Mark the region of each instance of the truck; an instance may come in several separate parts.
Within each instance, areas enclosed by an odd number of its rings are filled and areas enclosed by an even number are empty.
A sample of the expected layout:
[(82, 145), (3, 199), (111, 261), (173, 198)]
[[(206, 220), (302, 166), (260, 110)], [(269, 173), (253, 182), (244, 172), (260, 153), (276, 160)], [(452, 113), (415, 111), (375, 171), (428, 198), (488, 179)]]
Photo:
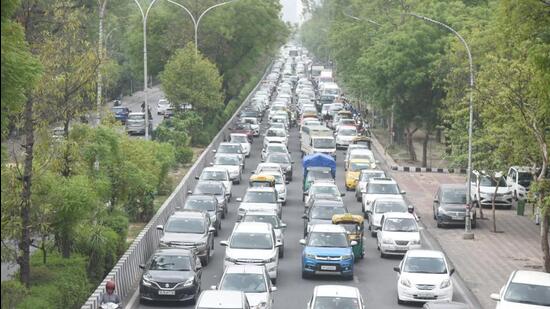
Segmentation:
[(314, 125), (310, 126), (305, 126), (302, 128), (301, 139), (301, 151), (303, 155), (309, 155), (315, 153), (323, 153), (328, 155), (334, 158), (336, 157), (336, 150), (335, 141), (332, 130), (329, 129), (324, 126), (320, 125)]

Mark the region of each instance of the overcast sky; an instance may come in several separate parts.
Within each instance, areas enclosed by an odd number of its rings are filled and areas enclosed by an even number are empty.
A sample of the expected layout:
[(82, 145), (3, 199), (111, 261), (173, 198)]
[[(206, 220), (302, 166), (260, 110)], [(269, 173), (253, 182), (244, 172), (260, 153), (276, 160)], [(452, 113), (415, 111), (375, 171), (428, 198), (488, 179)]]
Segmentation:
[(292, 23), (297, 23), (299, 20), (300, 13), (301, 7), (301, 0), (280, 0), (282, 5), (283, 5), (283, 19), (286, 23), (286, 21), (290, 21)]

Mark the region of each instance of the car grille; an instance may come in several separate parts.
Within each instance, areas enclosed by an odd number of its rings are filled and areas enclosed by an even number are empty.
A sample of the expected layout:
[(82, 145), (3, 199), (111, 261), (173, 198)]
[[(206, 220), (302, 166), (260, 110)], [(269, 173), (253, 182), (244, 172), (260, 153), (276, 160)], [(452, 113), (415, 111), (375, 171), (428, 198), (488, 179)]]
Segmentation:
[(417, 289), (422, 290), (433, 290), (435, 287), (435, 285), (423, 284), (418, 284), (416, 285)]
[(409, 241), (403, 241), (397, 240), (395, 241), (396, 245), (403, 246), (404, 246), (408, 245)]
[(316, 256), (317, 261), (318, 260), (333, 261), (340, 261), (341, 259), (341, 257), (339, 256)]
[(255, 264), (264, 264), (264, 260), (254, 259), (240, 259), (236, 262), (238, 263)]
[(172, 289), (177, 286), (180, 282), (172, 282), (168, 283), (162, 282), (154, 282), (162, 289)]

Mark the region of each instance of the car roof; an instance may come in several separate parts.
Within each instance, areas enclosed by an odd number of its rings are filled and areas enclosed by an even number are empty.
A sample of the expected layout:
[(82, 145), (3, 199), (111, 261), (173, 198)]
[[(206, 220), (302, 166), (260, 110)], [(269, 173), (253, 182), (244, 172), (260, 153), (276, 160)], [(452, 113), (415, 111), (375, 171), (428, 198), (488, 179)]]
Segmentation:
[(226, 168), (211, 166), (212, 167), (207, 167), (203, 168), (202, 172), (201, 173), (205, 171), (211, 171), (226, 172), (227, 170)]
[(394, 218), (411, 219), (415, 220), (415, 216), (408, 212), (387, 212), (385, 213), (384, 214), (384, 218), (387, 219)]
[(350, 151), (350, 155), (353, 154), (364, 153), (373, 154), (372, 150), (368, 149), (368, 147), (364, 147), (366, 148), (359, 148), (353, 149)]
[(161, 249), (157, 249), (154, 253), (153, 255), (168, 255), (187, 256), (193, 256), (195, 252), (189, 249), (177, 248), (163, 248)]
[(146, 113), (142, 112), (133, 112), (129, 113), (129, 115), (143, 115)]
[(197, 187), (200, 184), (205, 184), (212, 185), (223, 186), (223, 183), (219, 181), (209, 180), (201, 180), (197, 182)]
[(260, 222), (240, 222), (235, 225), (234, 232), (240, 232), (265, 233), (270, 233), (272, 229), (272, 228), (271, 224)]
[(260, 274), (264, 274), (265, 272), (265, 266), (255, 265), (227, 265), (229, 266), (225, 267), (224, 274), (231, 273), (241, 273)]
[(239, 136), (246, 137), (247, 135), (248, 134), (240, 133), (231, 133), (230, 136)]
[(169, 218), (169, 219), (173, 217), (182, 218), (203, 218), (206, 216), (204, 212), (200, 211), (194, 211), (196, 210), (191, 211), (187, 210), (181, 210), (173, 213)]
[(268, 209), (253, 209), (246, 211), (244, 216), (278, 216), (276, 210)]
[(313, 225), (310, 232), (318, 232), (337, 233), (346, 233), (346, 231), (343, 226), (339, 225), (327, 224), (317, 224)]
[(200, 299), (198, 303), (198, 307), (215, 308), (242, 308), (245, 296), (244, 292), (240, 291), (220, 290), (206, 290), (201, 293)]
[(535, 172), (535, 169), (531, 168), (533, 167), (523, 166), (511, 166), (511, 168), (515, 169), (519, 172)]
[(332, 207), (336, 206), (341, 207), (345, 207), (343, 201), (341, 200), (335, 200), (321, 199), (317, 200), (317, 198), (313, 203), (312, 207)]
[(360, 296), (359, 290), (355, 287), (340, 285), (320, 285), (315, 287), (314, 292), (314, 296), (335, 297), (356, 298)]
[(364, 169), (362, 171), (361, 169), (361, 174), (373, 174), (384, 173), (385, 175), (385, 171), (381, 170)]
[(217, 201), (217, 200), (214, 196), (210, 195), (205, 195), (197, 194), (195, 195), (189, 195), (186, 199), (186, 201), (191, 200), (206, 200)]
[(435, 250), (434, 250), (412, 249), (414, 250), (408, 250), (406, 254), (409, 257), (432, 257), (445, 258), (443, 252)]
[(337, 185), (332, 181), (324, 179), (319, 179), (314, 181), (310, 188), (314, 186), (325, 186), (337, 187)]
[(355, 130), (358, 129), (354, 126), (346, 125), (342, 126), (341, 125), (338, 129), (339, 131), (343, 129), (351, 129)]
[(371, 178), (369, 179), (369, 183), (384, 183), (393, 184), (397, 184), (397, 183), (394, 179), (390, 178), (384, 178), (374, 177), (376, 178)]
[(241, 146), (241, 144), (239, 143), (223, 142), (221, 143), (220, 143), (218, 147), (224, 145), (237, 146)]
[(541, 272), (537, 271), (521, 270), (517, 270), (513, 275), (512, 282), (517, 283), (538, 285), (550, 287), (550, 273)]
[(355, 159), (351, 159), (350, 162), (357, 163), (372, 163), (371, 160), (362, 158), (353, 158)]
[(465, 304), (460, 302), (448, 301), (438, 301), (434, 302), (429, 302), (424, 305), (423, 308), (432, 309), (469, 309), (469, 307)]

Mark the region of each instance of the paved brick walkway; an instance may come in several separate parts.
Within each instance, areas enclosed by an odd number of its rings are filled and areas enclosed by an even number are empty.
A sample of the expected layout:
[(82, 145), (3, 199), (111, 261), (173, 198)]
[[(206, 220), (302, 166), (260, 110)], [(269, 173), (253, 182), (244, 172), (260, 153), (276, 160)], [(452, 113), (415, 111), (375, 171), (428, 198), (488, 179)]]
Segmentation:
[[(515, 210), (497, 210), (497, 229), (500, 233), (492, 233), (492, 219), (484, 220), (478, 220), (478, 227), (474, 229), (475, 237), (474, 241), (462, 239), (463, 228), (437, 228), (433, 218), (432, 205), (433, 197), (439, 184), (446, 183), (465, 183), (465, 176), (450, 174), (391, 172), (392, 176), (397, 180), (401, 188), (407, 192), (406, 196), (416, 209), (428, 231), (440, 244), (460, 275), (485, 309), (495, 308), (495, 303), (489, 297), (490, 293), (498, 292), (513, 270), (519, 269), (542, 270), (542, 255), (540, 247), (540, 230), (528, 216), (517, 216)], [(485, 209), (484, 216), (492, 217), (491, 209)], [(530, 214), (532, 209), (528, 208), (525, 214)]]

